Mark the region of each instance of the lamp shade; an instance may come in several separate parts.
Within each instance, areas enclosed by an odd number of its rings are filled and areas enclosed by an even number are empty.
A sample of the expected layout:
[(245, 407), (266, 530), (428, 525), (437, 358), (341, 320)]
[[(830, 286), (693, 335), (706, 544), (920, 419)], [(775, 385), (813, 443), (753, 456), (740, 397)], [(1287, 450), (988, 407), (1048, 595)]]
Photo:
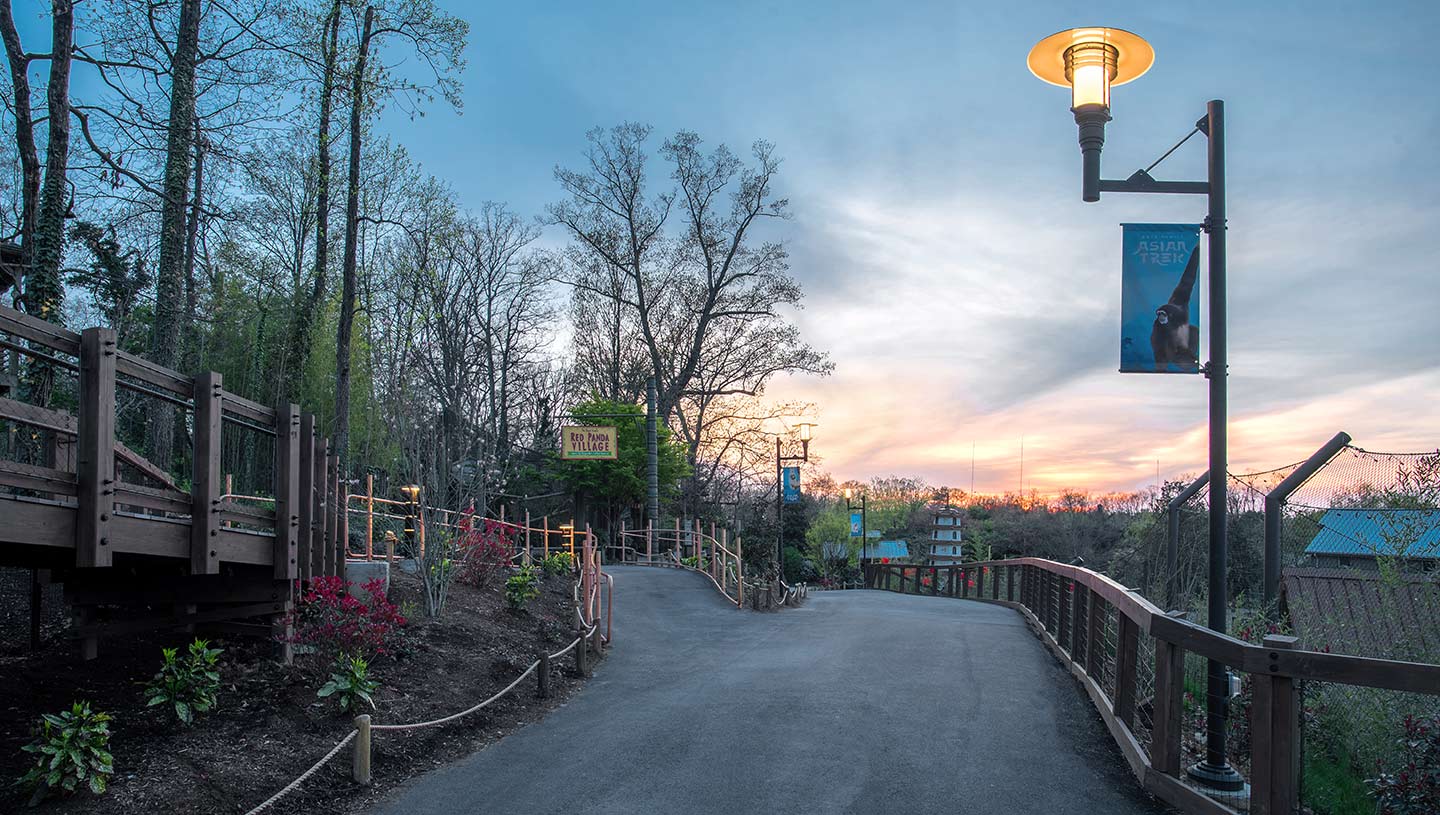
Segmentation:
[(802, 422), (797, 425), (799, 429), (800, 439), (805, 442), (812, 440), (812, 429), (815, 425), (814, 423), (806, 422)]
[(1059, 32), (1040, 41), (1030, 52), (1027, 62), (1032, 73), (1044, 82), (1072, 89), (1072, 110), (1094, 105), (1108, 111), (1110, 87), (1130, 82), (1147, 72), (1154, 63), (1154, 49), (1139, 35), (1120, 29), (1101, 27), (1084, 27)]

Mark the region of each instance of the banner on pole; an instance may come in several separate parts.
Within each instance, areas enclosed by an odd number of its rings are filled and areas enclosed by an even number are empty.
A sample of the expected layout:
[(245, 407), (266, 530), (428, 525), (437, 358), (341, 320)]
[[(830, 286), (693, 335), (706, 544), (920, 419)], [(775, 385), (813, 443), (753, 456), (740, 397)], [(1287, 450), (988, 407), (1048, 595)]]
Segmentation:
[(563, 426), (562, 431), (562, 460), (618, 459), (617, 428), (613, 426)]
[(800, 470), (798, 466), (783, 468), (783, 498), (785, 503), (798, 503), (800, 499)]
[(1146, 224), (1122, 223), (1123, 235), (1120, 371), (1151, 373), (1198, 373), (1200, 299), (1198, 290), (1199, 224)]
[(850, 537), (855, 538), (862, 537), (862, 532), (863, 522), (862, 513), (853, 511), (850, 515)]

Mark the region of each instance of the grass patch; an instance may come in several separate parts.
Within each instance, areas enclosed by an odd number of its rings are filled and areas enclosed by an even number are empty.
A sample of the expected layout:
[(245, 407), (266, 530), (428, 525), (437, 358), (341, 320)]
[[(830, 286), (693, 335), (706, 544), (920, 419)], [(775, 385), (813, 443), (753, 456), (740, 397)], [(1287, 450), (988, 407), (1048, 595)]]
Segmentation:
[(1308, 751), (1304, 763), (1303, 792), (1304, 804), (1309, 807), (1318, 815), (1375, 815), (1376, 803), (1370, 796), (1362, 776), (1349, 767), (1348, 763), (1337, 762), (1326, 755), (1316, 755)]

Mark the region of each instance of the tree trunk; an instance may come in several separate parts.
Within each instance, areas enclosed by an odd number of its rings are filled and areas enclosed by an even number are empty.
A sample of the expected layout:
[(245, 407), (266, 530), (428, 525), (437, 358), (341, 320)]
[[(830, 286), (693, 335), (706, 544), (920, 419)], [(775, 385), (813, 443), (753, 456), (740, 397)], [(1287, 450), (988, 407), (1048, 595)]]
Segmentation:
[(182, 373), (189, 375), (198, 373), (201, 359), (196, 322), (198, 299), (198, 290), (195, 284), (195, 270), (199, 227), (202, 205), (204, 174), (204, 154), (198, 120), (196, 121), (194, 139), (194, 183), (188, 218), (184, 256), (185, 304), (183, 331), (184, 344), (183, 351), (184, 363)]
[(328, 284), (328, 234), (330, 202), (329, 198), (331, 166), (330, 143), (330, 129), (335, 82), (340, 14), (340, 2), (334, 2), (326, 21), (326, 42), (322, 54), (324, 62), (317, 133), (316, 243), (313, 285), (308, 298), (303, 298), (297, 284), (295, 296), (297, 302), (291, 325), (288, 359), (282, 391), (282, 398), (298, 402), (312, 340), (312, 328)]
[[(172, 369), (176, 366), (182, 321), (188, 187), (191, 175), (191, 156), (195, 117), (195, 79), (201, 5), (200, 0), (182, 0), (177, 38), (171, 61), (171, 86), (166, 159), (161, 207), (160, 252), (156, 277), (157, 283), (156, 305), (149, 352), (150, 361)], [(169, 469), (173, 456), (174, 438), (173, 409), (165, 402), (152, 400), (150, 410), (150, 458), (158, 466)]]
[[(24, 291), (24, 300), (27, 311), (42, 319), (62, 324), (61, 310), (63, 295), (59, 271), (64, 242), (64, 224), (66, 209), (70, 106), (69, 88), (74, 15), (71, 0), (54, 0), (52, 16), (53, 23), (51, 69), (47, 92), (48, 138), (45, 175), (40, 195), (33, 262)], [(27, 384), (31, 403), (48, 406), (53, 388), (54, 372), (49, 365), (32, 365)]]
[(335, 414), (333, 439), (342, 477), (348, 475), (348, 456), (352, 328), (355, 309), (359, 214), (359, 183), (362, 129), (361, 115), (365, 97), (365, 76), (375, 8), (367, 5), (363, 32), (360, 42), (351, 90), (350, 143), (346, 209), (346, 226), (342, 275), (342, 297), (337, 332)]
[(28, 76), (29, 61), (26, 57), (15, 24), (10, 0), (0, 0), (0, 35), (3, 39), (11, 75), (16, 132), (15, 141), (21, 168), (21, 195), (22, 201), (20, 227), (21, 263), (14, 282), (18, 290), (24, 275), (30, 272), (34, 258), (41, 173), (34, 133), (31, 92)]

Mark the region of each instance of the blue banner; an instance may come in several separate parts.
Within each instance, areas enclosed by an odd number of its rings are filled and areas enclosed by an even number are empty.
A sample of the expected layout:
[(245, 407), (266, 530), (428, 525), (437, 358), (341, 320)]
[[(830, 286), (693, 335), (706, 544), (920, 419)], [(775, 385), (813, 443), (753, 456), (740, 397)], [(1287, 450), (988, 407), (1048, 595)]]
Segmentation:
[(1131, 224), (1122, 224), (1123, 240), (1120, 371), (1152, 373), (1198, 373), (1200, 302), (1198, 287), (1199, 226), (1192, 224)]
[(852, 512), (850, 515), (850, 537), (855, 538), (862, 536), (863, 518), (861, 512)]
[(798, 503), (800, 499), (800, 469), (797, 465), (793, 467), (785, 467), (783, 470), (783, 499), (785, 503)]

